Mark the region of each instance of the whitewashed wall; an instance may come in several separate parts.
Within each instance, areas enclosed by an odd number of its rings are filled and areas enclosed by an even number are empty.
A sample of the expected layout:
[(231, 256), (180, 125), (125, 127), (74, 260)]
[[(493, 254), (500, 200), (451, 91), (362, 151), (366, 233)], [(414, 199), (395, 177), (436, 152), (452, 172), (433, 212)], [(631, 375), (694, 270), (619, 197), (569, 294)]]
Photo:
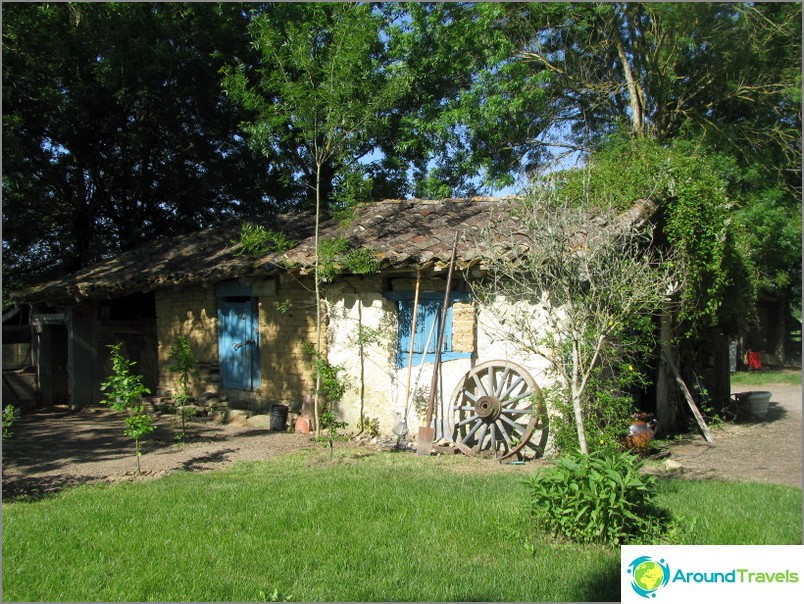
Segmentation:
[[(329, 287), (327, 294), (329, 314), (328, 357), (330, 363), (345, 367), (344, 376), (350, 387), (337, 409), (341, 418), (349, 423), (349, 430), (356, 430), (361, 415), (378, 420), (381, 434), (394, 437), (393, 429), (402, 419), (407, 419), (408, 439), (415, 440), (419, 425), (424, 421), (424, 409), (432, 378), (433, 364), (414, 365), (410, 373), (410, 395), (406, 405), (406, 391), (408, 387), (408, 368), (396, 368), (397, 324), (397, 304), (383, 296), (379, 280), (357, 280)], [(505, 302), (495, 311), (479, 310), (476, 314), (475, 354), (470, 358), (445, 361), (441, 368), (441, 385), (435, 411), (437, 438), (450, 437), (452, 432), (448, 409), (453, 392), (470, 369), (478, 363), (495, 360), (508, 360), (522, 365), (542, 386), (545, 382), (546, 363), (542, 358), (523, 353), (518, 346), (502, 337), (498, 319), (506, 307)], [(534, 323), (543, 323), (537, 307), (525, 310), (532, 314)]]

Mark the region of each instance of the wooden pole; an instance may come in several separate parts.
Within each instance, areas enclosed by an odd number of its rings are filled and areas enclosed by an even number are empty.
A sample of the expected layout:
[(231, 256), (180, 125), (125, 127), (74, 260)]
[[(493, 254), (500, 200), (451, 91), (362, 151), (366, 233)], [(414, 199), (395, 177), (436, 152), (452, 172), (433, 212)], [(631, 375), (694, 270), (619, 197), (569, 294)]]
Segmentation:
[(693, 398), (681, 376), (677, 367), (668, 354), (665, 352), (664, 356), (665, 360), (671, 369), (675, 377), (675, 380), (681, 389), (689, 406), (692, 411), (701, 430), (708, 443), (713, 443), (714, 439), (699, 410)]
[(430, 425), (432, 421), (436, 392), (438, 387), (438, 381), (441, 358), (441, 349), (443, 345), (451, 282), (455, 260), (458, 236), (456, 231), (449, 267), (443, 306), (441, 310), (441, 320), (439, 326), (432, 379), (426, 412), (425, 425), (420, 426), (419, 430), (416, 454), (421, 455), (429, 455), (434, 441), (435, 431)]
[[(421, 271), (417, 270), (414, 298), (412, 322), (411, 327), (411, 332), (409, 348), (409, 355), (407, 371), (406, 388), (404, 400), (406, 411), (410, 395), (411, 381), (414, 349), (418, 310), (418, 304), (420, 291)], [(405, 420), (408, 418), (405, 415)]]

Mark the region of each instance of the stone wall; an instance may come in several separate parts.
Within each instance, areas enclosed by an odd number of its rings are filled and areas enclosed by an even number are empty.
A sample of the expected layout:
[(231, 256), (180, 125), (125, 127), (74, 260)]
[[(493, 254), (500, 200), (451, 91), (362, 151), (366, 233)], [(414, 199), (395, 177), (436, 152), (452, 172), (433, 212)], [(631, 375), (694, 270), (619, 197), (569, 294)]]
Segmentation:
[[(305, 350), (305, 345), (314, 345), (316, 341), (316, 313), (312, 279), (301, 281), (289, 276), (282, 279), (276, 289), (276, 295), (259, 297), (260, 348), (261, 358), (261, 379), (260, 396), (268, 403), (280, 403), (288, 405), (292, 413), (301, 413), (302, 407), (310, 404), (315, 387), (314, 374), (311, 364), (311, 357)], [(326, 321), (322, 328), (322, 344), (326, 354)]]
[(155, 292), (156, 319), (157, 329), (160, 395), (166, 396), (175, 392), (178, 385), (177, 376), (168, 370), (170, 349), (179, 336), (186, 336), (190, 341), (195, 355), (199, 363), (199, 376), (193, 380), (194, 395), (199, 396), (210, 387), (218, 388), (214, 382), (215, 368), (218, 363), (217, 318), (217, 305), (214, 288), (210, 286), (178, 289), (162, 289)]
[(192, 383), (194, 396), (202, 398), (214, 395), (228, 401), (232, 407), (242, 407), (257, 412), (267, 412), (273, 403), (288, 404), (293, 412), (300, 413), (303, 402), (311, 400), (314, 387), (309, 355), (305, 354), (304, 343), (315, 343), (315, 300), (311, 289), (312, 284), (288, 277), (275, 286), (262, 288), (260, 282), (253, 283), (258, 305), (260, 347), (260, 387), (254, 391), (240, 391), (221, 388), (218, 343), (217, 300), (214, 286), (164, 290), (158, 290), (155, 295), (157, 320), (160, 394), (166, 397), (175, 392), (178, 385), (177, 376), (168, 370), (170, 348), (180, 334), (188, 337), (198, 361), (198, 371)]

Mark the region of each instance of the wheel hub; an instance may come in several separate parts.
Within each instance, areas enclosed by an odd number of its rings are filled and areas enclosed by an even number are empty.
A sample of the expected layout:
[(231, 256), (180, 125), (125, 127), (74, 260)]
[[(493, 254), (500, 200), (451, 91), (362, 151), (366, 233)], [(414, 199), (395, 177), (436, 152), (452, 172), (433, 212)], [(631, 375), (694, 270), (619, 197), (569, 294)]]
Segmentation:
[(501, 401), (495, 397), (489, 396), (482, 396), (476, 401), (475, 408), (475, 413), (481, 418), (490, 422), (496, 421), (501, 416)]

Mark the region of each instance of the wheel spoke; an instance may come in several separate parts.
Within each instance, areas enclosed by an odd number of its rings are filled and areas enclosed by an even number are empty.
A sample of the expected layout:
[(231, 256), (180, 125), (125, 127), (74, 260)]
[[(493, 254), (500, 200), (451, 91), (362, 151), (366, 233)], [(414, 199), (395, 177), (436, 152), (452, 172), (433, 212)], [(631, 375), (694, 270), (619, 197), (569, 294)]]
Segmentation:
[(480, 396), (485, 395), (489, 395), (485, 385), (480, 377), (476, 375), (472, 375), (472, 379), (473, 379), (477, 386), (477, 391)]
[(524, 426), (504, 416), (501, 416), (498, 421), (500, 420), (510, 425), (512, 429), (519, 430), (520, 434), (524, 433), (527, 429), (526, 425)]
[(488, 425), (484, 422), (478, 422), (481, 426), (476, 440), (478, 444), (478, 448), (482, 450), (486, 434), (488, 429)]
[(505, 400), (509, 397), (516, 387), (517, 387), (525, 381), (522, 376), (518, 376), (516, 380), (511, 384), (505, 392), (499, 395), (500, 400)]
[(465, 444), (471, 439), (474, 434), (480, 427), (484, 425), (482, 421), (477, 421), (473, 428), (471, 428), (464, 438), (460, 441)]
[(494, 396), (500, 399), (504, 399), (506, 397), (502, 393), (510, 376), (511, 370), (509, 367), (506, 367), (503, 372), (502, 377), (499, 382), (498, 387), (494, 391)]
[(506, 448), (506, 450), (510, 450), (512, 448), (512, 444), (508, 434), (498, 419), (496, 424), (504, 441)]
[[(501, 414), (506, 415), (523, 415), (532, 413), (532, 408), (515, 408), (505, 409), (505, 408), (501, 410)], [(474, 407), (469, 408), (474, 410)]]
[(455, 425), (458, 426), (463, 426), (473, 421), (480, 420), (480, 417), (477, 415), (473, 415), (461, 421), (460, 421)]

